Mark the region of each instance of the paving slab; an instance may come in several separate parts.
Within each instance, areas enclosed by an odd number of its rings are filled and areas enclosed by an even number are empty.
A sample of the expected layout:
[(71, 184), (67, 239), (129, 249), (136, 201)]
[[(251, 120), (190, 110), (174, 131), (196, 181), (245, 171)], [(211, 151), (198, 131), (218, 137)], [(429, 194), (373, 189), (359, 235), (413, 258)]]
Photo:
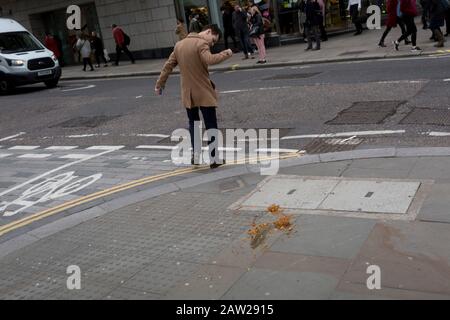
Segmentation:
[(432, 188), (429, 195), (424, 202), (420, 211), (417, 218), (419, 220), (434, 222), (450, 223), (450, 183), (444, 184), (433, 184)]

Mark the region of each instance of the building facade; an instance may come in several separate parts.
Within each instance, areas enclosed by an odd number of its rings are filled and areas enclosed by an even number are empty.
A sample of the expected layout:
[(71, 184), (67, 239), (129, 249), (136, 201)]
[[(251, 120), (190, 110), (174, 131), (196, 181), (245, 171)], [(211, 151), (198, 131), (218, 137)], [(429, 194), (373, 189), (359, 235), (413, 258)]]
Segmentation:
[[(68, 15), (66, 11), (67, 7), (74, 4), (81, 7), (82, 32), (96, 31), (104, 41), (105, 47), (110, 53), (114, 53), (115, 47), (110, 24), (116, 24), (122, 27), (131, 38), (130, 50), (134, 52), (136, 58), (160, 58), (168, 56), (177, 40), (175, 32), (177, 18), (183, 18), (188, 29), (189, 14), (198, 14), (202, 24), (215, 23), (223, 27), (221, 8), (226, 1), (233, 4), (247, 5), (247, 0), (228, 1), (224, 0), (38, 0), (0, 0), (0, 16), (13, 18), (22, 24), (40, 39), (44, 39), (46, 31), (55, 35), (60, 39), (65, 61), (70, 64), (77, 62), (73, 47), (78, 31), (71, 31), (67, 29), (66, 22)], [(302, 16), (299, 9), (301, 0), (254, 0), (255, 4), (259, 7), (263, 15), (271, 22), (268, 38), (276, 38), (275, 44), (282, 44), (286, 41), (302, 37)], [(328, 30), (339, 30), (352, 28), (346, 9), (349, 0), (324, 0), (326, 8), (325, 22)], [(363, 1), (367, 6), (370, 0)]]

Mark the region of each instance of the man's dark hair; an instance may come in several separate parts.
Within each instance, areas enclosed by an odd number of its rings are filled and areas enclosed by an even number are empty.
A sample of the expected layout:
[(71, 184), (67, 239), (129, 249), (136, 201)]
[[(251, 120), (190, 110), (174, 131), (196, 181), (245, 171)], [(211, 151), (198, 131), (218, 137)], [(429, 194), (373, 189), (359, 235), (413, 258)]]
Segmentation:
[(210, 25), (206, 25), (202, 30), (202, 31), (211, 30), (212, 34), (217, 35), (219, 40), (222, 38), (222, 32), (218, 25), (216, 24), (212, 24)]
[(116, 24), (112, 24), (112, 28), (116, 28), (118, 26)]

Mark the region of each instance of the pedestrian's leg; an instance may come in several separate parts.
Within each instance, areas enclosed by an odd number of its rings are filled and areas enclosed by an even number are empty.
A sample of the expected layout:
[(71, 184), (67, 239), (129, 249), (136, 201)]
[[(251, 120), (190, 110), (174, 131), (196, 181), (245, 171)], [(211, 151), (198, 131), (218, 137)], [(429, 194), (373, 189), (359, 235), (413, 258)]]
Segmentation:
[(225, 28), (224, 33), (224, 41), (225, 49), (229, 49), (228, 40), (229, 35), (229, 31)]
[(116, 66), (119, 65), (120, 58), (121, 52), (122, 51), (121, 47), (117, 46), (116, 47), (116, 60), (115, 64)]
[(450, 33), (450, 9), (448, 9), (447, 11), (446, 9), (445, 15), (446, 31), (445, 36), (448, 36)]
[(260, 36), (260, 48), (258, 48), (258, 52), (260, 57), (261, 60), (262, 58), (262, 61), (266, 61), (266, 55), (265, 40), (265, 36), (266, 35), (262, 34)]
[(218, 129), (216, 113), (216, 107), (200, 107), (205, 125), (205, 130), (212, 130), (208, 132), (208, 143), (210, 159), (211, 159), (210, 164), (216, 164), (221, 163), (219, 159), (218, 144), (216, 137), (218, 137), (218, 133), (217, 129)]
[(411, 17), (410, 22), (411, 40), (413, 48), (414, 47), (416, 47), (417, 33), (417, 29), (414, 21), (414, 17)]
[(314, 32), (316, 41), (316, 45), (315, 50), (320, 50), (320, 39), (319, 26), (315, 25), (317, 26), (312, 27), (314, 28)]
[(91, 61), (91, 60), (90, 56), (89, 58), (87, 58), (88, 63), (91, 69), (91, 71), (94, 71), (94, 68)]
[[(190, 136), (192, 151), (192, 157), (191, 157), (193, 161), (190, 162), (193, 164), (198, 164), (199, 155), (201, 154), (202, 140), (202, 138), (195, 135), (197, 134), (194, 133), (198, 133), (200, 132), (199, 127), (200, 122), (199, 109), (198, 107), (194, 107), (190, 108), (186, 108), (187, 113), (189, 121), (189, 128)], [(197, 130), (194, 128), (197, 127)]]
[(95, 56), (96, 66), (99, 67), (100, 65), (100, 55), (98, 51), (99, 50), (95, 50)]
[(312, 49), (312, 31), (311, 29), (312, 27), (308, 25), (305, 30), (307, 37), (308, 45), (306, 49), (307, 50)]
[(245, 40), (247, 47), (248, 52), (252, 55), (254, 54), (254, 51), (251, 44), (249, 35), (248, 33), (244, 33)]
[(239, 39), (244, 53), (245, 57), (248, 57), (248, 52), (247, 47), (245, 42), (245, 38), (243, 33), (240, 29), (239, 34)]
[(83, 67), (84, 65), (83, 71), (86, 71), (87, 62), (87, 58), (83, 58)]
[(124, 46), (123, 50), (127, 55), (133, 64), (135, 63), (135, 60), (132, 54), (129, 50), (127, 46)]
[(384, 41), (386, 37), (392, 28), (393, 27), (386, 27), (386, 28), (379, 42), (379, 46), (384, 46)]

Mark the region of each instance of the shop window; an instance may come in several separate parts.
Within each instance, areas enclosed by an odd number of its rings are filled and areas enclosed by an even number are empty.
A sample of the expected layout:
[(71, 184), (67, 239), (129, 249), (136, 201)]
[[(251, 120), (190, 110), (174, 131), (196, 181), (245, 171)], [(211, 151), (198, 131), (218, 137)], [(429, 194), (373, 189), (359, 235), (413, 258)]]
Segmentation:
[(208, 2), (207, 0), (180, 0), (180, 7), (182, 8), (184, 16), (184, 20), (189, 28), (189, 17), (192, 15), (196, 16), (198, 20), (202, 26), (208, 25), (210, 22)]

